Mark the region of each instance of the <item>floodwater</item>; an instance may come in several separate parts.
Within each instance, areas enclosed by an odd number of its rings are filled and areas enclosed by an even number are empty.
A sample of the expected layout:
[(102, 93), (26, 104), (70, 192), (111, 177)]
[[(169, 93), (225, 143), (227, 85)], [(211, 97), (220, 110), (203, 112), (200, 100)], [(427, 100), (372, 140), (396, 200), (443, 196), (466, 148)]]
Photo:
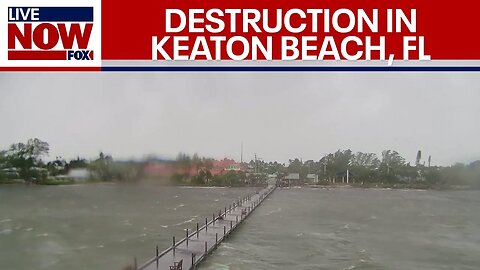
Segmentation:
[[(386, 190), (344, 188), (329, 189), (292, 188), (276, 190), (197, 270), (328, 269), (471, 269), (480, 270), (480, 191), (442, 191)], [(148, 185), (91, 184), (68, 186), (0, 186), (0, 269), (99, 270), (120, 270), (137, 256), (139, 264), (154, 255), (156, 243), (162, 251), (171, 244), (171, 236), (183, 237), (185, 228), (194, 228), (197, 221), (202, 222), (223, 207), (254, 190), (245, 188), (189, 188)]]
[(433, 270), (450, 269), (480, 270), (480, 191), (433, 191), (354, 189), (349, 188), (325, 189), (294, 188), (290, 189), (277, 189), (239, 228), (231, 237), (219, 247), (199, 269), (203, 270), (282, 269), (389, 269), (429, 269)]
[(197, 222), (203, 223), (205, 219), (239, 198), (255, 190), (251, 188), (207, 188), (165, 187), (153, 185), (89, 184), (65, 186), (40, 186), (0, 185), (0, 269), (19, 270), (39, 270), (43, 269), (54, 270), (97, 270), (120, 270), (132, 263), (136, 255), (139, 265), (155, 254), (155, 245), (159, 245), (161, 251), (171, 245), (173, 234), (179, 239), (184, 237), (184, 228), (194, 228)]

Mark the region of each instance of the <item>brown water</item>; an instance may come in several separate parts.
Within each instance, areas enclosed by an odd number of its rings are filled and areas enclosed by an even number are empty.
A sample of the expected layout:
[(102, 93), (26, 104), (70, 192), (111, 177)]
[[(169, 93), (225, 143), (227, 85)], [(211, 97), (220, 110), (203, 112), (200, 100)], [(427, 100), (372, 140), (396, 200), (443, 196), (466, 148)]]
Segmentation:
[(133, 261), (135, 255), (140, 263), (154, 255), (156, 244), (162, 250), (168, 247), (172, 240), (172, 234), (182, 239), (185, 228), (194, 228), (197, 222), (204, 222), (204, 218), (208, 217), (244, 195), (254, 190), (246, 188), (199, 188), (167, 187), (148, 185), (91, 184), (68, 186), (40, 186), (0, 185), (0, 269), (18, 270), (41, 269), (57, 270), (104, 269), (119, 270)]

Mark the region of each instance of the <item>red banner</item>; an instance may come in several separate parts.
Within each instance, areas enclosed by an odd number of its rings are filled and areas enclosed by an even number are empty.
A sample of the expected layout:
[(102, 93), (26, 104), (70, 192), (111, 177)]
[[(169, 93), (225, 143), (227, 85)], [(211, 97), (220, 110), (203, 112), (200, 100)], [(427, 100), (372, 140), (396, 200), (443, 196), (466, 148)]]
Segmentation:
[[(479, 24), (477, 13), (480, 7), (477, 1), (470, 0), (442, 3), (435, 1), (416, 0), (408, 1), (348, 1), (344, 0), (328, 1), (254, 1), (250, 0), (238, 1), (167, 1), (147, 0), (121, 4), (117, 1), (102, 0), (102, 60), (152, 60), (152, 37), (156, 37), (158, 41), (167, 36), (171, 37), (163, 44), (162, 49), (173, 59), (175, 47), (182, 46), (178, 52), (178, 56), (196, 60), (209, 58), (204, 55), (197, 55), (191, 58), (192, 51), (199, 37), (204, 38), (212, 58), (227, 60), (233, 59), (227, 54), (228, 40), (240, 36), (249, 42), (250, 49), (244, 60), (253, 59), (253, 48), (252, 39), (256, 38), (267, 48), (267, 39), (271, 39), (271, 53), (274, 60), (282, 59), (282, 38), (289, 37), (297, 39), (300, 56), (295, 60), (306, 60), (301, 58), (304, 46), (313, 46), (306, 50), (309, 58), (318, 55), (326, 37), (332, 37), (341, 59), (345, 59), (345, 54), (341, 53), (341, 47), (345, 46), (346, 55), (353, 55), (359, 51), (363, 53), (359, 59), (366, 59), (365, 47), (369, 41), (372, 47), (381, 43), (381, 36), (385, 37), (385, 58), (394, 53), (396, 59), (402, 60), (405, 53), (405, 37), (411, 37), (410, 43), (414, 48), (408, 53), (409, 59), (418, 60), (420, 54), (430, 55), (432, 60), (480, 60), (480, 38), (477, 33)], [(177, 33), (166, 32), (166, 9), (179, 9), (186, 15), (185, 28)], [(335, 13), (343, 9), (351, 11), (354, 15), (354, 28), (346, 33), (341, 33), (334, 28)], [(371, 19), (375, 11), (378, 12), (377, 30), (373, 32), (364, 19), (362, 32), (359, 31), (359, 9)], [(345, 30), (353, 18), (344, 12), (337, 16), (337, 25)], [(209, 10), (211, 16), (223, 21), (224, 25), (222, 31), (215, 33), (206, 29), (206, 25), (219, 28), (215, 21), (209, 21), (207, 17)], [(285, 25), (285, 14), (290, 10), (294, 10), (289, 19), (290, 28), (298, 28), (305, 24), (305, 29), (299, 33), (292, 33)], [(230, 49), (236, 56), (241, 55), (245, 49), (241, 40), (235, 40)], [(265, 23), (271, 27), (277, 25), (277, 18), (281, 18), (282, 29), (274, 33), (267, 33), (263, 27)], [(227, 16), (227, 11), (238, 8), (241, 13), (235, 14), (236, 32), (232, 32), (232, 16)], [(256, 24), (257, 28), (249, 23), (244, 31), (245, 19), (255, 19), (256, 13), (260, 13), (261, 17)], [(181, 26), (180, 16), (176, 14), (170, 15), (172, 27)], [(381, 58), (381, 52), (372, 49), (370, 59), (377, 60)], [(211, 37), (224, 37), (218, 48)], [(316, 14), (317, 24), (312, 13), (307, 12), (312, 9), (324, 11)], [(415, 32), (408, 28), (408, 22), (415, 21)], [(259, 51), (256, 59), (265, 59), (265, 55)], [(334, 55), (326, 54), (324, 59), (335, 59)], [(325, 32), (325, 24), (330, 24), (330, 32)], [(345, 44), (341, 44), (349, 37), (356, 37)], [(277, 17), (277, 9), (281, 9), (281, 17)], [(403, 14), (406, 20), (396, 21)], [(183, 38), (175, 43), (174, 38), (179, 36)], [(305, 35), (314, 39), (302, 40)], [(398, 24), (401, 28), (401, 32), (396, 32)], [(159, 60), (166, 58), (158, 53)], [(389, 20), (388, 13), (390, 9), (392, 13)], [(333, 50), (329, 42), (328, 51)], [(218, 9), (224, 15), (219, 17)], [(299, 10), (306, 13), (304, 18)], [(390, 19), (392, 29), (388, 29)], [(412, 17), (412, 9), (416, 14)], [(423, 52), (418, 48), (423, 47)]]

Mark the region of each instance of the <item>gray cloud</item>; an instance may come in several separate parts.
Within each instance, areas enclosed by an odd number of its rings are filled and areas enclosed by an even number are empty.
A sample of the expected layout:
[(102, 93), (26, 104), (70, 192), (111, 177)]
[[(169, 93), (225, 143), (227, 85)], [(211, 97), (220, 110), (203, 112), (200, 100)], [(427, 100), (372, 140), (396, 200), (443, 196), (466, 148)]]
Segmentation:
[(244, 156), (249, 159), (256, 153), (263, 159), (285, 161), (294, 157), (319, 160), (324, 153), (347, 148), (357, 151), (371, 151), (379, 153), (384, 149), (396, 149), (409, 160), (414, 160), (418, 149), (422, 150), (425, 156), (431, 155), (435, 164), (448, 164), (458, 161), (468, 161), (480, 158), (480, 126), (478, 120), (480, 113), (480, 77), (474, 73), (215, 73), (76, 73), (0, 74), (0, 146), (5, 149), (11, 143), (37, 137), (50, 142), (52, 158), (58, 155), (68, 158), (79, 156), (92, 158), (101, 150), (120, 158), (141, 157), (147, 154), (155, 154), (173, 158), (180, 151), (205, 155), (220, 158), (225, 156), (240, 159), (240, 142), (244, 142)]

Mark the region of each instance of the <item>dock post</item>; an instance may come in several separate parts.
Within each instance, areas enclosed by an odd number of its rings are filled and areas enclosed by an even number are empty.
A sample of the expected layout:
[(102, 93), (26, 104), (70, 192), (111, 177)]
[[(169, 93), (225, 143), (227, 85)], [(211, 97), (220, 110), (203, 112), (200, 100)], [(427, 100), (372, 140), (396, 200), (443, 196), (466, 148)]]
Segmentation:
[(192, 268), (190, 269), (195, 269), (195, 255), (196, 254), (192, 253), (192, 258), (191, 256), (192, 262)]
[(134, 257), (134, 269), (137, 270), (138, 269), (137, 264), (137, 259), (138, 258)]
[(233, 225), (233, 221), (230, 221), (230, 233), (232, 231)]
[(205, 230), (207, 233), (208, 229), (208, 221), (206, 217), (205, 219)]
[(196, 228), (196, 233), (198, 239), (199, 236), (199, 224), (197, 221)]
[(224, 214), (226, 218), (227, 209), (226, 206), (225, 208), (224, 211), (225, 209)]
[(218, 242), (218, 233), (216, 233), (216, 242), (215, 246), (217, 246)]
[(226, 231), (226, 226), (224, 226), (223, 236), (224, 235), (225, 237)]
[(238, 222), (238, 216), (236, 216), (236, 225)]
[(156, 255), (155, 259), (156, 257), (156, 263), (158, 269), (158, 261), (159, 257), (158, 259), (159, 252), (158, 245), (156, 245)]
[(172, 240), (173, 242), (173, 253), (175, 257), (175, 250), (176, 246), (175, 248), (176, 240), (175, 242), (175, 237), (174, 235)]
[(207, 246), (207, 241), (205, 241), (205, 253), (206, 255), (208, 251)]
[(188, 248), (189, 242), (189, 230), (187, 227), (186, 232), (186, 245)]
[(214, 227), (215, 223), (215, 215), (213, 212), (212, 217), (212, 224)]

